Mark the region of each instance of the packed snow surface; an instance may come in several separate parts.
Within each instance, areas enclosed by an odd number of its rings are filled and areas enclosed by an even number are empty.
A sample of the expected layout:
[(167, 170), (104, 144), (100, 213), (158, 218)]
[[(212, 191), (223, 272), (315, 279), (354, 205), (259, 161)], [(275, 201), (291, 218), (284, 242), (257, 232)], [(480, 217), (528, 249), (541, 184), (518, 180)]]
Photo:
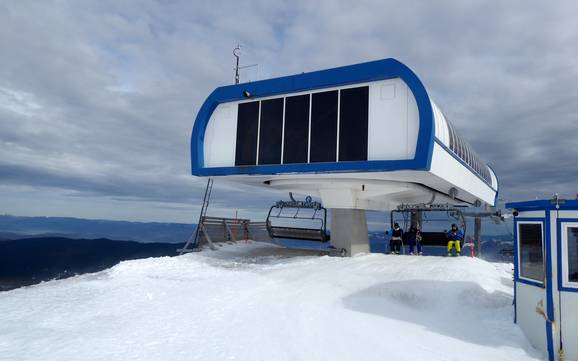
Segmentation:
[(173, 258), (154, 258), (124, 262), (106, 271), (0, 293), (0, 359), (7, 360), (364, 360), (542, 360), (544, 355), (532, 348), (513, 321), (511, 265), (493, 264), (467, 257), (455, 258), (404, 256), (369, 254), (348, 258), (309, 256), (288, 257), (281, 249), (268, 245), (252, 243), (225, 246), (216, 251), (206, 251)]

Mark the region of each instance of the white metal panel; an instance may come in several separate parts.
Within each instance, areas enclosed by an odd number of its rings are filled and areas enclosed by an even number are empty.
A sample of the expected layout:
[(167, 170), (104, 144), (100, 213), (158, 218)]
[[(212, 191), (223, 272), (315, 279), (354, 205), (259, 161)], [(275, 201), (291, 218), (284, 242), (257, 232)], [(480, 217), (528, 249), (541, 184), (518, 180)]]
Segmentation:
[(491, 168), (488, 167), (488, 171), (489, 171), (491, 176), (491, 180), (492, 186), (496, 189), (498, 188), (498, 184), (497, 177)]
[(519, 212), (519, 213), (518, 217), (523, 218), (544, 218), (545, 216), (545, 211), (526, 211), (522, 212)]
[(546, 301), (545, 290), (542, 288), (524, 284), (518, 282), (516, 285), (516, 303), (517, 323), (529, 340), (533, 346), (547, 353), (546, 322), (542, 315), (536, 313), (536, 308), (541, 307), (546, 312)]
[(443, 114), (437, 105), (432, 101), (431, 101), (434, 119), (435, 121), (435, 135), (437, 139), (438, 139), (445, 145), (449, 148), (450, 147), (449, 132), (449, 126)]
[(561, 270), (558, 269), (558, 262), (557, 262), (559, 250), (557, 246), (558, 242), (557, 217), (557, 212), (549, 212), (550, 219), (546, 221), (550, 222), (550, 257), (549, 261), (551, 266), (551, 277), (550, 284), (552, 291), (554, 319), (555, 322), (552, 328), (552, 332), (554, 349), (556, 350), (560, 342), (559, 333), (555, 331), (557, 329), (556, 325), (560, 325), (560, 302), (558, 288), (558, 277)]
[(561, 300), (561, 309), (560, 309), (562, 333), (562, 338), (566, 360), (578, 360), (578, 342), (575, 341), (578, 340), (578, 293), (568, 292), (563, 292), (560, 294)]
[(204, 159), (206, 167), (220, 167), (235, 166), (236, 135), (237, 129), (237, 114), (238, 108), (237, 103), (222, 103), (217, 106), (209, 121), (205, 132), (204, 149)]
[(495, 197), (495, 192), (483, 181), (465, 166), (458, 161), (438, 144), (434, 142), (434, 148), (431, 166), (431, 172), (441, 178), (445, 179), (449, 184), (449, 188), (443, 193), (449, 193), (449, 189), (454, 185), (458, 190), (458, 199), (460, 196), (459, 191), (465, 191), (470, 193), (482, 201), (492, 205)]
[(570, 218), (577, 219), (578, 221), (578, 211), (566, 210), (560, 210), (559, 212), (558, 210), (559, 216), (559, 218)]
[(412, 92), (409, 87), (405, 86), (407, 91), (407, 126), (406, 149), (408, 160), (414, 158), (417, 146), (417, 141), (419, 130), (419, 111), (417, 106), (417, 102)]
[(401, 79), (397, 78), (370, 83), (369, 95), (368, 160), (393, 160), (412, 159), (415, 155), (419, 125), (419, 114), (416, 101), (411, 91)]

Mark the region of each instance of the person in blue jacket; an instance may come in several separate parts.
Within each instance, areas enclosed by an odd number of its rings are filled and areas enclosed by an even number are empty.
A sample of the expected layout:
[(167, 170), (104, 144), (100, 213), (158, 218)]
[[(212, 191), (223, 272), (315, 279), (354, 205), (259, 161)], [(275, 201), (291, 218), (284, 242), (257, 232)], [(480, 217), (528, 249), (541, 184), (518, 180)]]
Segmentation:
[(448, 256), (453, 256), (452, 251), (455, 247), (455, 256), (460, 256), (461, 250), (461, 243), (464, 237), (463, 232), (459, 230), (456, 224), (452, 224), (451, 229), (446, 235), (448, 242), (447, 248), (448, 252)]
[(421, 230), (419, 224), (418, 224), (416, 228), (416, 237), (417, 255), (423, 255), (422, 250), (422, 242), (423, 238), (421, 234)]
[(415, 227), (411, 227), (409, 231), (409, 232), (406, 233), (406, 239), (409, 246), (409, 254), (412, 255), (416, 254), (417, 255), (421, 250), (421, 244), (418, 246), (420, 250), (414, 253), (416, 246), (418, 245), (417, 242), (418, 231)]

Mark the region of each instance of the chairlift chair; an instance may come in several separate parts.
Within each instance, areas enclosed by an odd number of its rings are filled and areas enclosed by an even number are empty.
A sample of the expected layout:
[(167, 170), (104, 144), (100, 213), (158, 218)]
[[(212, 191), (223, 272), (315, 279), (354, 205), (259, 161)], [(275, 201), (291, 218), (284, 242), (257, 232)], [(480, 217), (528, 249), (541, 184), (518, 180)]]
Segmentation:
[[(416, 205), (401, 205), (390, 212), (390, 221), (393, 226), (396, 213), (401, 215), (404, 223), (402, 228), (406, 232), (411, 226), (410, 221), (412, 213), (421, 212), (423, 216), (420, 226), (420, 233), (422, 237), (422, 244), (428, 246), (447, 246), (447, 230), (441, 231), (425, 231), (423, 225), (426, 222), (439, 222), (456, 223), (463, 233), (463, 238), (460, 244), (463, 246), (466, 238), (467, 224), (464, 213), (460, 207), (447, 204), (420, 204)], [(447, 217), (443, 219), (435, 219), (429, 218), (424, 215), (435, 212), (445, 212)]]
[[(267, 230), (271, 238), (285, 238), (307, 240), (325, 242), (329, 241), (329, 235), (327, 232), (327, 210), (322, 206), (320, 202), (312, 201), (310, 196), (306, 197), (305, 201), (299, 201), (294, 199), (290, 192), (291, 201), (279, 201), (272, 205), (267, 215), (266, 224)], [(317, 227), (294, 227), (275, 225), (271, 221), (275, 219), (283, 219), (297, 221), (306, 221), (320, 225)], [(314, 213), (310, 216), (300, 214), (300, 211), (306, 209)], [(290, 214), (284, 213), (285, 210), (295, 211)]]

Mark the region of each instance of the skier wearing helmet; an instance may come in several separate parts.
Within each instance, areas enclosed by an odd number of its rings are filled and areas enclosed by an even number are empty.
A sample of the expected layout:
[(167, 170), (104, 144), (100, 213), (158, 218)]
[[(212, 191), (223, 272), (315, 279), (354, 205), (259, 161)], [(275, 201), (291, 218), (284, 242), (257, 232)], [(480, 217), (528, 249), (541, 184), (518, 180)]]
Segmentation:
[(452, 250), (455, 246), (455, 256), (460, 256), (461, 248), (461, 243), (464, 237), (462, 231), (460, 231), (456, 224), (452, 224), (451, 229), (447, 234), (448, 244), (447, 243), (448, 256), (452, 256)]

